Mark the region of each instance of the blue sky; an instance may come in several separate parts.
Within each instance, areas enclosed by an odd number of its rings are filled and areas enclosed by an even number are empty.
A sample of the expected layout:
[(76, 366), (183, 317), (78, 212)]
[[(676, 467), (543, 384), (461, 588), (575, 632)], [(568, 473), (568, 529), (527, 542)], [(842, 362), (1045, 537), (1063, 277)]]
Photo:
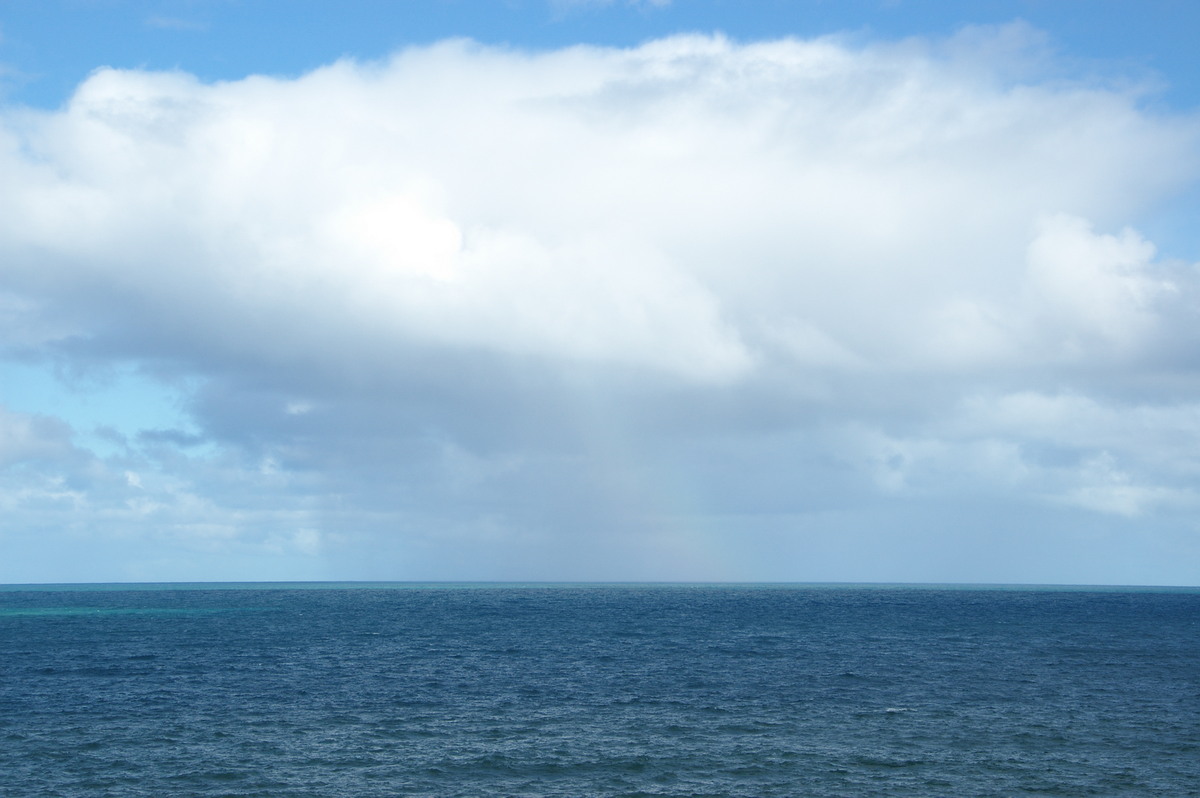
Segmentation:
[(1196, 376), (1200, 185), (1200, 76), (1191, 39), (1200, 11), (1190, 2), (571, 2), (311, 2), (8, 0), (0, 15), (0, 582), (294, 579), (592, 579), (1200, 584), (1200, 388)]
[(342, 4), (313, 0), (5, 0), (2, 29), (9, 98), (37, 105), (58, 105), (96, 66), (186, 70), (206, 80), (235, 80), (250, 74), (299, 74), (342, 57), (383, 59), (400, 47), (458, 37), (518, 47), (549, 48), (584, 43), (625, 46), (681, 32), (720, 32), (742, 40), (839, 35), (861, 40), (950, 35), (965, 25), (998, 25), (1021, 19), (1050, 35), (1054, 48), (1067, 58), (1093, 62), (1090, 67), (1119, 74), (1153, 71), (1165, 80), (1163, 96), (1184, 107), (1194, 107), (1200, 95), (1200, 78), (1196, 75), (1193, 37), (1200, 10), (1188, 0), (1150, 0), (1136, 4), (1114, 0), (980, 0), (968, 3), (927, 0), (769, 0), (749, 3), (709, 0), (658, 3), (615, 0), (431, 0), (402, 3), (368, 0)]

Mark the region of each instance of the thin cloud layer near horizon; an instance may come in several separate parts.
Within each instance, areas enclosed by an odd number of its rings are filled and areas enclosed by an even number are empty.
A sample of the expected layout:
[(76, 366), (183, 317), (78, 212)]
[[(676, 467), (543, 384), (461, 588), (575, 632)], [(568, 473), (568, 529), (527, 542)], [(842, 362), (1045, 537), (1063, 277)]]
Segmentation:
[[(1200, 420), (1197, 238), (1191, 221), (1200, 173), (1200, 120), (1194, 108), (1161, 100), (1171, 78), (1061, 51), (1051, 33), (1019, 20), (922, 36), (778, 35), (744, 39), (680, 29), (639, 43), (524, 45), (448, 35), (395, 47), (387, 57), (342, 57), (301, 71), (216, 78), (187, 70), (96, 66), (60, 103), (0, 105), (0, 582), (309, 579), (860, 581), (1200, 584)], [(546, 4), (544, 16), (682, 14), (680, 3)], [(209, 23), (185, 26), (167, 4), (148, 26), (163, 35), (209, 36)]]

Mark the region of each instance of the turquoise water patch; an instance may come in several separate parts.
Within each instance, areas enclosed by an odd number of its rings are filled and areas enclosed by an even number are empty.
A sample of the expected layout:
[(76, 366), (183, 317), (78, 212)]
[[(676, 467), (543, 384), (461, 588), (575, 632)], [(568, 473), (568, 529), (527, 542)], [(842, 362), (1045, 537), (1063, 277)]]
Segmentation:
[(23, 617), (105, 616), (122, 615), (171, 616), (185, 616), (204, 615), (230, 611), (229, 608), (112, 608), (82, 607), (33, 607), (31, 608), (0, 608), (0, 618)]

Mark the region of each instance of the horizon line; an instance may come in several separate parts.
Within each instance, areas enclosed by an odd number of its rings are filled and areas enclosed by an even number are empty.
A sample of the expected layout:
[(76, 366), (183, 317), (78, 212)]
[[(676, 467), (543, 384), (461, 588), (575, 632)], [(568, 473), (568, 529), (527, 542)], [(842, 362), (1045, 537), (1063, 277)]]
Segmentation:
[(106, 588), (113, 589), (235, 589), (239, 587), (275, 588), (376, 589), (410, 587), (520, 587), (543, 588), (570, 587), (707, 587), (850, 588), (1029, 590), (1160, 590), (1177, 591), (1200, 590), (1200, 585), (1105, 583), (973, 582), (871, 581), (685, 580), (418, 580), (345, 580), (330, 579), (326, 580), (182, 580), (136, 581), (36, 582), (0, 583), (0, 591), (63, 589), (77, 588), (84, 589)]

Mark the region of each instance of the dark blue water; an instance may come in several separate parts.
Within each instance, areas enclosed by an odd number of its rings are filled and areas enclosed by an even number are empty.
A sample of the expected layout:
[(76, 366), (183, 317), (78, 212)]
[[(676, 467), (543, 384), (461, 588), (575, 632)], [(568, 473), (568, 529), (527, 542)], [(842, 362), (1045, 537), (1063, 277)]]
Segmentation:
[(0, 796), (22, 796), (1200, 796), (1200, 592), (717, 587), (442, 587), (382, 589), (0, 590)]

